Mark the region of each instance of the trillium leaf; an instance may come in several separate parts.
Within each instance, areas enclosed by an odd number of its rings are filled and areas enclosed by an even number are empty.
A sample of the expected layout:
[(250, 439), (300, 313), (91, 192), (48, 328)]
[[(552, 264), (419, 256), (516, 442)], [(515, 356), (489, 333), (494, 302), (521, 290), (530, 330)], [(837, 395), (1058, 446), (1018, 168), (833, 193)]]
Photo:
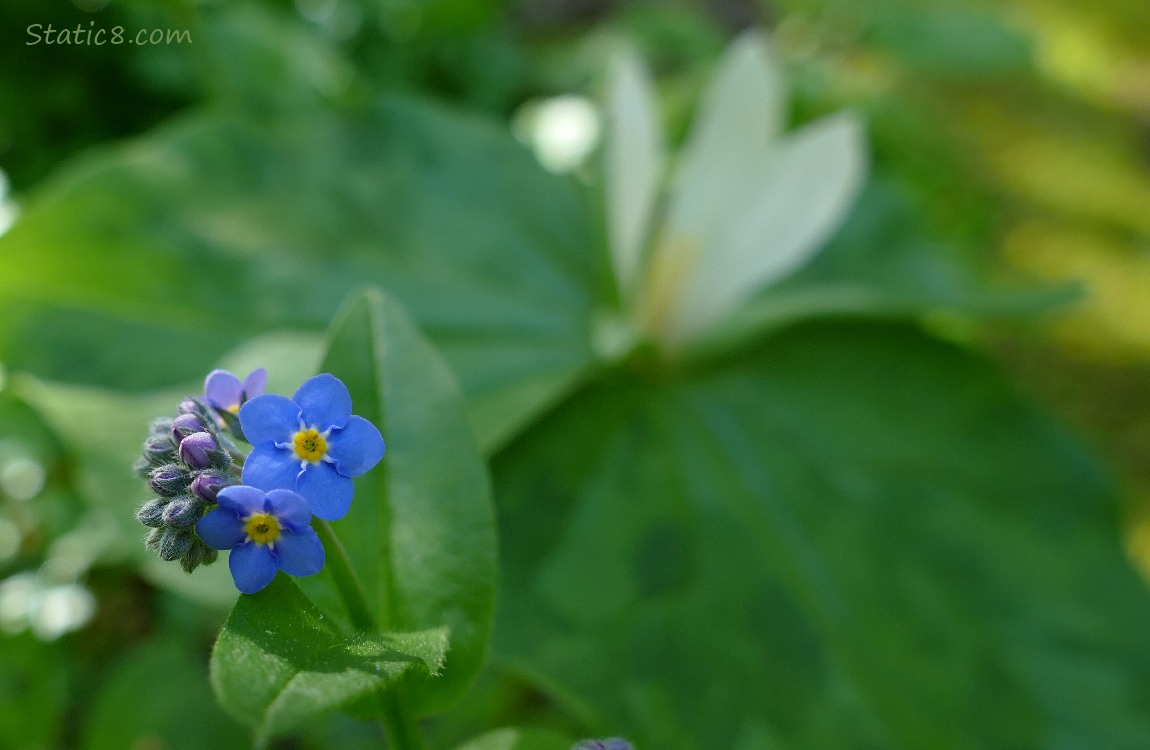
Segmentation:
[(651, 81), (642, 63), (631, 53), (617, 59), (612, 69), (608, 89), (604, 148), (606, 216), (611, 257), (619, 289), (625, 299), (630, 296), (639, 277), (659, 191), (664, 147), (662, 129)]
[(569, 388), (592, 359), (588, 334), (595, 268), (589, 222), (574, 181), (547, 174), (501, 124), (427, 105), (392, 99), (354, 115), (314, 107), (284, 108), (279, 116), (256, 123), (213, 110), (193, 112), (128, 143), (92, 152), (64, 169), (23, 202), (20, 222), (0, 238), (0, 358), (14, 370), (26, 370), (47, 378), (139, 391), (187, 380), (249, 337), (286, 327), (321, 334), (347, 293), (365, 283), (380, 284), (398, 297), (442, 349), (468, 396), (468, 411), (484, 445), (498, 445)]
[[(385, 630), (417, 630), (446, 627), (451, 635), (451, 647), (442, 676), (405, 680), (415, 710), (425, 714), (454, 700), (471, 683), (486, 653), (495, 592), (495, 526), (485, 466), (468, 424), (461, 397), (448, 366), (421, 335), (403, 309), (376, 291), (368, 290), (351, 297), (334, 325), (322, 368), (344, 381), (351, 394), (355, 413), (377, 424), (388, 446), (381, 465), (356, 480), (356, 493), (349, 514), (332, 526), (345, 545), (366, 590), (377, 622)], [(340, 606), (326, 576), (301, 579), (300, 585), (323, 605)]]
[(793, 327), (720, 368), (652, 382), (636, 375), (588, 389), (495, 457), (492, 475), (501, 510), (503, 581), (495, 645), (498, 660), (529, 664), (555, 683), (555, 695), (573, 694), (593, 705), (600, 725), (624, 728), (636, 747), (721, 750), (737, 747), (901, 748), (1038, 747), (1139, 747), (1150, 743), (1144, 696), (1150, 693), (1150, 594), (1123, 554), (1113, 487), (1086, 449), (1034, 412), (987, 363), (906, 327), (841, 321)]
[(747, 176), (746, 192), (729, 216), (729, 221), (706, 237), (694, 262), (672, 325), (676, 338), (691, 339), (715, 327), (756, 292), (800, 268), (828, 240), (847, 215), (866, 177), (866, 148), (861, 123), (852, 115), (839, 113), (810, 124), (781, 140), (756, 166), (754, 175)]
[(441, 669), (449, 641), (444, 628), (408, 633), (343, 635), (333, 620), (319, 611), (287, 576), (279, 575), (268, 587), (255, 594), (240, 597), (227, 620), (212, 653), (210, 677), (219, 702), (233, 717), (254, 728), (257, 737), (265, 738), (298, 730), (320, 715), (395, 681), (401, 675), (412, 670), (434, 674)]
[(486, 733), (457, 746), (455, 750), (570, 750), (575, 741), (562, 735), (548, 730), (513, 728), (503, 728)]
[(247, 730), (238, 725), (216, 705), (198, 650), (167, 635), (124, 652), (118, 665), (101, 679), (85, 717), (82, 748), (86, 750), (140, 747), (150, 745), (183, 750), (198, 746), (222, 750), (243, 750), (251, 745)]

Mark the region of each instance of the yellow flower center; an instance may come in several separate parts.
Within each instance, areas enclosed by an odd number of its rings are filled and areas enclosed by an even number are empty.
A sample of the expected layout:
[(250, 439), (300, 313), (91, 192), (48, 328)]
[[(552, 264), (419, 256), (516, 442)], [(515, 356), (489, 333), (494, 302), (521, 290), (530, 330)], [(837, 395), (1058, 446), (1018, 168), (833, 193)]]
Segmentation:
[(272, 515), (261, 513), (255, 513), (247, 520), (244, 528), (247, 535), (255, 542), (261, 544), (273, 543), (278, 537), (281, 531), (278, 520)]
[(300, 460), (315, 463), (322, 459), (327, 451), (327, 441), (316, 429), (301, 430), (294, 434), (292, 441), (295, 452)]
[(226, 411), (234, 415), (238, 415), (239, 410), (241, 404), (237, 403), (228, 407), (227, 407)]

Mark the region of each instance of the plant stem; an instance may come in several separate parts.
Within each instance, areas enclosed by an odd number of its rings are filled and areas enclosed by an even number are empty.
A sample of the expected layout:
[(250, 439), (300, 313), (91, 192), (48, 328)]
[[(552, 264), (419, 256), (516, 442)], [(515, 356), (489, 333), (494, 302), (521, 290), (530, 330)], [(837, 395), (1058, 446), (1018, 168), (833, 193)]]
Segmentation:
[[(364, 588), (352, 566), (346, 550), (329, 523), (325, 520), (315, 519), (313, 526), (328, 553), (327, 563), (332, 579), (347, 610), (353, 626), (359, 631), (378, 632), (378, 626), (367, 600)], [(426, 750), (427, 746), (416, 718), (411, 714), (400, 686), (375, 693), (384, 715), (384, 728), (389, 747), (395, 750)]]
[(327, 564), (339, 594), (349, 614), (352, 624), (357, 630), (371, 632), (377, 631), (378, 627), (369, 605), (362, 585), (350, 562), (347, 552), (329, 522), (321, 519), (315, 519), (313, 526), (328, 553)]

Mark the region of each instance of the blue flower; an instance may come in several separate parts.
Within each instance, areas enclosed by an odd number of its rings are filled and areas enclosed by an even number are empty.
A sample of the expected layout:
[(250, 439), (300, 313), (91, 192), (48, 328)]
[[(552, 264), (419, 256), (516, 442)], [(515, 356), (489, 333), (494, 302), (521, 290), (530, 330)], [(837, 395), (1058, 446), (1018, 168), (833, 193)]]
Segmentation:
[(311, 514), (307, 501), (295, 492), (279, 489), (266, 492), (250, 486), (234, 485), (220, 490), (217, 497), (218, 507), (205, 514), (196, 524), (196, 534), (209, 546), (221, 550), (230, 549), (229, 566), (237, 588), (243, 593), (252, 594), (266, 587), (281, 569), (290, 575), (305, 576), (319, 572), (325, 563), (325, 551), (316, 533), (310, 526)]
[(263, 367), (253, 371), (241, 382), (238, 377), (229, 371), (218, 369), (213, 371), (205, 378), (204, 393), (209, 404), (218, 410), (236, 414), (243, 403), (263, 393), (267, 378), (267, 371)]
[(585, 740), (573, 746), (572, 750), (633, 750), (633, 746), (628, 742), (620, 738), (610, 738), (603, 740)]
[(348, 513), (354, 489), (352, 478), (364, 474), (380, 461), (386, 449), (380, 431), (368, 420), (351, 414), (351, 398), (346, 386), (334, 376), (325, 373), (306, 380), (291, 398), (270, 394), (261, 395), (244, 404), (239, 413), (241, 428), (254, 448), (244, 463), (242, 483), (266, 490), (281, 488), (294, 490), (307, 499), (314, 515), (326, 520), (337, 520)]

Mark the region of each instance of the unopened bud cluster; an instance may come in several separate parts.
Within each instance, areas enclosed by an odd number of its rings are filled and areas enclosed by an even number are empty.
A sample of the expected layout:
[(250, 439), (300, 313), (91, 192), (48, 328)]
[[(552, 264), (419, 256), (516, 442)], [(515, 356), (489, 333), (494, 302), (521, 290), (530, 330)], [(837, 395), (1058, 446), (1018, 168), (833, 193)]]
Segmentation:
[(201, 564), (210, 564), (218, 558), (218, 552), (201, 541), (195, 533), (195, 525), (204, 514), (215, 505), (218, 492), (225, 487), (238, 483), (238, 477), (230, 471), (234, 460), (229, 448), (232, 444), (218, 427), (213, 410), (198, 399), (184, 399), (176, 419), (160, 418), (152, 423), (141, 457), (134, 466), (137, 473), (147, 480), (156, 496), (145, 502), (137, 512), (138, 521), (150, 528), (145, 544), (165, 560), (179, 560), (183, 568), (189, 573)]

